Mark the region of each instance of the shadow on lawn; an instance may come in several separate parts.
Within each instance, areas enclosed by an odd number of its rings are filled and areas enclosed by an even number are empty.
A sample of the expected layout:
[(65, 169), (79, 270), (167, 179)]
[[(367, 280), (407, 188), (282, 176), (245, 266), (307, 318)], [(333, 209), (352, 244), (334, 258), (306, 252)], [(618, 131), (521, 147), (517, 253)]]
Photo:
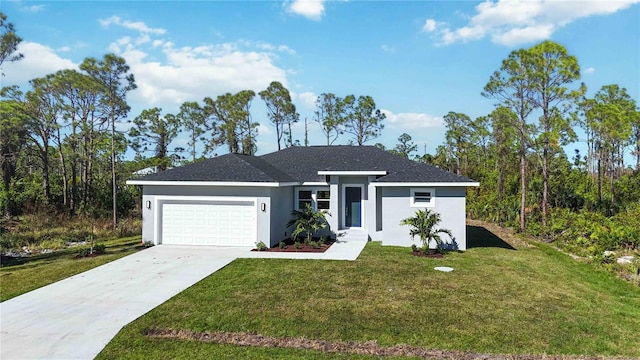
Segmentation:
[(502, 248), (512, 250), (517, 250), (514, 248), (495, 234), (483, 227), (479, 226), (466, 225), (467, 247), (468, 249), (475, 248), (486, 248), (490, 247), (497, 248)]

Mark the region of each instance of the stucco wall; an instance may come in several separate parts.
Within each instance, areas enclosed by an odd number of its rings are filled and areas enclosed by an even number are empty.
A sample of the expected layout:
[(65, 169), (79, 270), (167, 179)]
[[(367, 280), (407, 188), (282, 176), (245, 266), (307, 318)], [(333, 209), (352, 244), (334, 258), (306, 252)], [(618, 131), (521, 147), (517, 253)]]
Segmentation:
[[(401, 220), (414, 215), (420, 208), (410, 207), (410, 187), (382, 187), (382, 199), (383, 245), (387, 245), (410, 246), (414, 243), (419, 246), (421, 245), (419, 238), (412, 242), (409, 232), (409, 227), (400, 225)], [(435, 189), (436, 196), (434, 208), (429, 209), (440, 213), (442, 221), (439, 225), (440, 228), (450, 229), (460, 250), (466, 250), (465, 199), (465, 187), (439, 187)], [(447, 235), (443, 235), (443, 240), (448, 241)]]
[(293, 208), (294, 200), (293, 195), (293, 187), (284, 187), (280, 188), (271, 188), (271, 204), (270, 211), (271, 221), (270, 244), (266, 245), (274, 246), (291, 234), (289, 229), (285, 228), (286, 224), (291, 218), (291, 212)]
[[(150, 241), (158, 245), (159, 239), (155, 238), (156, 217), (160, 220), (161, 216), (156, 216), (156, 212), (160, 210), (162, 201), (161, 199), (168, 196), (174, 197), (188, 197), (192, 196), (205, 197), (248, 197), (257, 201), (256, 211), (258, 241), (263, 241), (266, 243), (270, 240), (260, 235), (263, 234), (271, 234), (271, 221), (270, 217), (271, 199), (271, 192), (272, 188), (266, 187), (225, 187), (203, 186), (157, 186), (143, 185), (142, 214), (143, 223), (142, 228), (143, 232), (142, 237), (143, 241)], [(261, 211), (261, 203), (265, 203), (267, 211)], [(147, 200), (151, 202), (151, 208), (147, 210), (146, 205)]]

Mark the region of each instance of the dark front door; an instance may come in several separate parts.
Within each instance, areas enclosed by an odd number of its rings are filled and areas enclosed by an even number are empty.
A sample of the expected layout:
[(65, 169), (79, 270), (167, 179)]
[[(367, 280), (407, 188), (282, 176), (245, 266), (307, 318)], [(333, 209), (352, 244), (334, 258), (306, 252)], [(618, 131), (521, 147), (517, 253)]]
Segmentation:
[(345, 187), (345, 227), (361, 227), (362, 220), (361, 213), (362, 187)]

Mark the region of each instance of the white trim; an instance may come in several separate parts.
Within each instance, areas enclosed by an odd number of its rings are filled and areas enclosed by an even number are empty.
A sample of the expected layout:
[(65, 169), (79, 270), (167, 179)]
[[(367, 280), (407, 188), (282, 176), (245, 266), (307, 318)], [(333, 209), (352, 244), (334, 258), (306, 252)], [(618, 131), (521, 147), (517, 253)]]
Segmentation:
[(481, 184), (478, 182), (372, 182), (371, 185), (378, 187), (440, 187), (477, 187)]
[(386, 175), (389, 173), (386, 171), (318, 171), (318, 175)]
[(300, 185), (305, 186), (328, 186), (331, 184), (327, 182), (304, 182)]
[[(365, 229), (365, 210), (364, 201), (365, 191), (364, 193), (365, 188), (364, 184), (350, 184), (342, 184), (341, 194), (342, 194), (341, 201), (339, 205), (342, 211), (342, 229)], [(361, 221), (360, 227), (346, 227), (346, 187), (359, 187), (361, 190), (361, 198), (360, 205), (361, 209), (360, 213)]]
[(239, 182), (195, 181), (156, 181), (134, 180), (127, 180), (125, 184), (130, 185), (169, 185), (176, 186), (174, 185), (189, 186), (232, 186), (249, 187), (253, 186), (258, 187), (278, 187), (299, 185), (299, 182)]
[[(436, 193), (435, 188), (410, 188), (410, 195), (409, 199), (410, 203), (410, 207), (417, 208), (431, 208), (435, 207)], [(430, 193), (430, 199), (429, 203), (415, 203), (415, 192), (426, 192)]]
[(185, 203), (201, 201), (206, 201), (210, 202), (217, 201), (245, 201), (243, 202), (251, 201), (256, 212), (256, 226), (255, 242), (257, 242), (258, 224), (258, 220), (257, 205), (258, 201), (257, 197), (242, 197), (220, 196), (182, 196), (160, 195), (154, 197), (154, 233), (155, 246), (163, 243), (159, 240), (159, 235), (162, 224), (161, 208), (160, 203), (163, 201), (176, 201), (185, 200)]

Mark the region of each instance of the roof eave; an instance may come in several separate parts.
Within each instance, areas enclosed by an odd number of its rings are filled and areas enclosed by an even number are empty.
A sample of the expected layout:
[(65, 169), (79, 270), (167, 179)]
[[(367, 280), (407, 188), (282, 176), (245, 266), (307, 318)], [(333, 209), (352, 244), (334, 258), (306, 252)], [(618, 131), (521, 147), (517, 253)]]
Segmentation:
[(129, 180), (125, 182), (128, 185), (140, 185), (163, 186), (219, 186), (228, 187), (232, 186), (245, 187), (280, 187), (300, 185), (300, 182), (244, 182), (222, 181), (170, 181), (166, 180), (162, 181), (140, 180)]
[(417, 187), (477, 187), (481, 184), (478, 182), (372, 182), (371, 185), (378, 187), (406, 187), (408, 186)]

